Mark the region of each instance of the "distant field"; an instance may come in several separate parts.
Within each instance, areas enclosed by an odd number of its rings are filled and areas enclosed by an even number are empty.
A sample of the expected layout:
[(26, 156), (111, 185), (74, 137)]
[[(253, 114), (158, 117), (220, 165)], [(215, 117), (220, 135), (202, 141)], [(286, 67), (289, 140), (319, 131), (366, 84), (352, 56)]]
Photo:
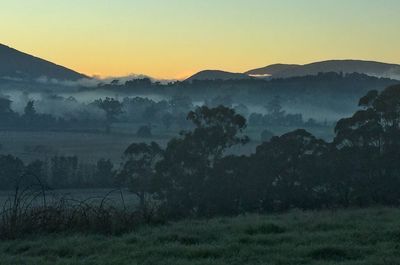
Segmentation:
[(145, 265), (156, 264), (184, 265), (188, 264), (207, 265), (220, 265), (224, 264), (235, 265), (269, 264), (274, 265), (295, 265), (299, 264), (316, 265), (332, 265), (336, 264), (351, 265), (400, 265), (400, 209), (376, 208), (361, 210), (347, 210), (316, 212), (307, 212), (295, 211), (280, 215), (250, 215), (233, 218), (217, 218), (209, 220), (189, 220), (156, 227), (139, 227), (135, 232), (120, 236), (84, 235), (60, 235), (38, 236), (23, 240), (5, 241), (0, 242), (0, 264), (5, 265), (31, 264), (52, 265), (82, 264), (91, 265), (114, 264), (112, 265), (137, 264)]
[[(98, 132), (53, 132), (45, 131), (41, 132), (33, 131), (0, 131), (0, 143), (2, 147), (0, 153), (5, 154), (12, 154), (26, 161), (30, 161), (36, 159), (46, 160), (55, 155), (77, 155), (81, 161), (93, 163), (102, 158), (111, 159), (115, 162), (119, 162), (122, 154), (128, 145), (134, 142), (147, 142), (154, 141), (158, 143), (162, 146), (166, 146), (167, 142), (173, 137), (179, 135), (179, 129), (163, 130), (165, 129), (156, 126), (153, 130), (153, 137), (149, 138), (140, 138), (135, 135), (138, 126), (129, 126), (120, 124), (115, 126), (114, 131), (118, 133), (109, 134)], [(244, 146), (235, 146), (228, 152), (238, 154), (248, 154), (255, 151), (256, 146), (260, 144), (260, 136), (262, 131), (267, 128), (261, 127), (248, 127), (245, 133), (250, 137), (252, 141)], [(321, 128), (315, 128), (310, 131), (317, 136), (328, 140), (333, 138), (333, 129)], [(297, 128), (275, 128), (272, 130), (276, 136)]]
[(89, 162), (95, 162), (102, 158), (111, 159), (118, 162), (123, 152), (130, 143), (137, 142), (143, 142), (156, 141), (163, 145), (169, 140), (161, 137), (147, 138), (139, 138), (134, 135), (124, 134), (83, 133), (71, 132), (40, 132), (18, 131), (0, 131), (0, 143), (2, 147), (1, 153), (6, 154), (13, 154), (27, 161), (35, 159), (46, 159), (56, 155), (77, 155), (81, 160)]

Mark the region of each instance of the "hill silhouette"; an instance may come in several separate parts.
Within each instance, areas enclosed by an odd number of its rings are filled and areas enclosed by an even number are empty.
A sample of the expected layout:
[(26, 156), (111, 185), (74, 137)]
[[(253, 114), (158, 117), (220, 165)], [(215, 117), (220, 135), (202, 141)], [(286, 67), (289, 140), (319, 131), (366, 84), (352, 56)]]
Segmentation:
[(248, 75), (261, 76), (273, 76), (283, 71), (293, 69), (300, 66), (301, 65), (293, 64), (275, 64), (264, 67), (255, 69), (246, 72), (244, 73)]
[(15, 80), (32, 80), (44, 77), (51, 79), (56, 79), (62, 81), (76, 81), (76, 80), (88, 77), (75, 71), (31, 55), (19, 51), (2, 44), (0, 44), (0, 78), (5, 78)]
[(304, 65), (284, 65), (286, 64), (271, 65), (266, 67), (254, 69), (246, 72), (245, 74), (252, 75), (268, 75), (277, 78), (282, 78), (315, 75), (321, 72), (354, 73), (360, 73), (372, 76), (389, 78), (400, 79), (400, 65), (372, 61), (352, 60), (331, 60), (327, 61), (317, 62)]
[(218, 70), (205, 70), (197, 73), (193, 75), (185, 80), (186, 81), (190, 82), (194, 80), (236, 80), (251, 79), (251, 77), (246, 74), (240, 73), (235, 73)]

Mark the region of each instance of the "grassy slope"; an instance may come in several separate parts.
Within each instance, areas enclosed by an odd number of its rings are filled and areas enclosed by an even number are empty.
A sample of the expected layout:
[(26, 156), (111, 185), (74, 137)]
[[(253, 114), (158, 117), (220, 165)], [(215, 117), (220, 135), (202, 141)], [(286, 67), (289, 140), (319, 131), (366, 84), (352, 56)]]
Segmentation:
[(252, 215), (233, 218), (219, 218), (201, 221), (188, 220), (157, 227), (142, 227), (130, 234), (110, 237), (95, 235), (84, 235), (44, 236), (21, 240), (0, 242), (0, 264), (146, 264), (230, 264), (312, 264), (318, 265), (333, 264), (400, 264), (400, 209), (376, 208), (365, 210), (343, 210), (335, 212), (305, 212), (295, 211), (281, 215), (260, 216)]

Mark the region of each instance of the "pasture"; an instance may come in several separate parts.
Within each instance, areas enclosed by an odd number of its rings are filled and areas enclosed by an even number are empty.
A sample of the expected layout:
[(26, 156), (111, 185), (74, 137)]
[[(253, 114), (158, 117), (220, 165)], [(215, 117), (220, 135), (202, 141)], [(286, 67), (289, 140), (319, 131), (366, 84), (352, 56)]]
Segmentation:
[(132, 134), (111, 134), (87, 132), (49, 132), (45, 131), (41, 132), (29, 131), (1, 131), (0, 136), (2, 147), (1, 153), (14, 155), (26, 161), (31, 161), (35, 159), (47, 160), (56, 155), (68, 155), (72, 156), (76, 155), (81, 160), (89, 163), (93, 163), (102, 158), (110, 159), (114, 161), (118, 162), (127, 146), (134, 142), (143, 142), (156, 141), (164, 146), (168, 139), (162, 137), (140, 138)]
[[(56, 155), (78, 156), (80, 161), (88, 163), (94, 163), (102, 158), (109, 159), (118, 164), (124, 151), (132, 142), (148, 142), (155, 141), (163, 147), (167, 145), (168, 141), (173, 137), (179, 136), (179, 131), (176, 127), (168, 130), (159, 126), (154, 126), (152, 131), (154, 135), (148, 138), (139, 138), (135, 133), (139, 126), (126, 124), (115, 124), (113, 128), (113, 133), (109, 134), (99, 131), (86, 132), (82, 131), (69, 132), (53, 131), (0, 131), (0, 142), (1, 146), (0, 151), (1, 154), (11, 154), (18, 157), (27, 162), (37, 159), (47, 160)], [(256, 148), (260, 143), (261, 132), (267, 128), (261, 127), (249, 127), (245, 130), (245, 134), (249, 136), (251, 140), (248, 144), (241, 146), (241, 145), (232, 147), (228, 152), (235, 154), (249, 154), (254, 152)], [(333, 138), (333, 129), (323, 127), (309, 129), (318, 137), (329, 140)], [(277, 127), (272, 130), (275, 135), (280, 135), (297, 128)]]
[(374, 265), (400, 264), (400, 210), (393, 208), (373, 208), (371, 209), (352, 209), (332, 211), (305, 212), (297, 210), (282, 214), (266, 215), (246, 215), (232, 218), (224, 217), (205, 220), (185, 220), (158, 226), (141, 226), (131, 233), (118, 236), (113, 236), (86, 234), (65, 234), (39, 235), (24, 239), (0, 242), (0, 264), (5, 265), (28, 264), (54, 264), (58, 265), (77, 264), (113, 264), (117, 265), (134, 264), (148, 265), (153, 264), (169, 264), (173, 265), (200, 264), (218, 265), (223, 264), (237, 265), (250, 264), (292, 265), (296, 264), (319, 265), (359, 265), (363, 264)]

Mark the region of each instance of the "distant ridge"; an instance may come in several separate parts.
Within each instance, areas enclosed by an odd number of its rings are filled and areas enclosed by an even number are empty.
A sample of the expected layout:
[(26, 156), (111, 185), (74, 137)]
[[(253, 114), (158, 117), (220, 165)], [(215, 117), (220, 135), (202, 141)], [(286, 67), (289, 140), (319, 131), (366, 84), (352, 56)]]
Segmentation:
[(88, 77), (70, 69), (19, 51), (2, 44), (0, 44), (0, 78), (6, 78), (14, 80), (33, 80), (45, 77), (49, 79), (56, 79), (62, 81), (75, 81), (84, 78), (88, 78)]
[(248, 75), (261, 76), (273, 76), (279, 73), (280, 72), (288, 70), (293, 69), (300, 66), (301, 65), (293, 64), (275, 64), (264, 67), (255, 69), (246, 72), (244, 73)]
[(331, 60), (327, 61), (317, 62), (304, 65), (288, 65), (282, 64), (272, 65), (247, 71), (245, 74), (252, 75), (264, 75), (276, 78), (284, 78), (311, 75), (315, 75), (321, 72), (326, 72), (361, 73), (377, 77), (383, 77), (387, 78), (400, 79), (400, 65), (372, 61), (354, 60)]
[(249, 79), (255, 77), (282, 78), (299, 77), (311, 75), (316, 75), (320, 73), (334, 72), (339, 73), (358, 73), (376, 77), (382, 77), (400, 80), (400, 65), (372, 61), (354, 60), (330, 60), (326, 61), (316, 62), (304, 65), (290, 64), (275, 64), (260, 68), (250, 70), (244, 73), (235, 73), (218, 70), (205, 70), (197, 73), (185, 80), (189, 82), (196, 80), (238, 80)]
[[(400, 80), (400, 65), (373, 61), (353, 60), (329, 60), (302, 65), (292, 64), (275, 64), (250, 70), (244, 73), (236, 73), (219, 70), (206, 70), (198, 72), (185, 80), (187, 82), (191, 82), (195, 80), (240, 80), (251, 79), (255, 77), (282, 78), (298, 77), (312, 75), (316, 75), (319, 73), (334, 72), (341, 73), (358, 73), (376, 77), (382, 77)], [(75, 81), (85, 78), (90, 78), (85, 75), (75, 71), (40, 58), (22, 52), (2, 44), (0, 44), (0, 79), (6, 80), (17, 81), (51, 80), (64, 81)]]
[(235, 73), (218, 70), (205, 70), (197, 73), (186, 79), (185, 81), (190, 82), (194, 80), (234, 80), (247, 79), (251, 79), (251, 77), (246, 74), (240, 73)]

